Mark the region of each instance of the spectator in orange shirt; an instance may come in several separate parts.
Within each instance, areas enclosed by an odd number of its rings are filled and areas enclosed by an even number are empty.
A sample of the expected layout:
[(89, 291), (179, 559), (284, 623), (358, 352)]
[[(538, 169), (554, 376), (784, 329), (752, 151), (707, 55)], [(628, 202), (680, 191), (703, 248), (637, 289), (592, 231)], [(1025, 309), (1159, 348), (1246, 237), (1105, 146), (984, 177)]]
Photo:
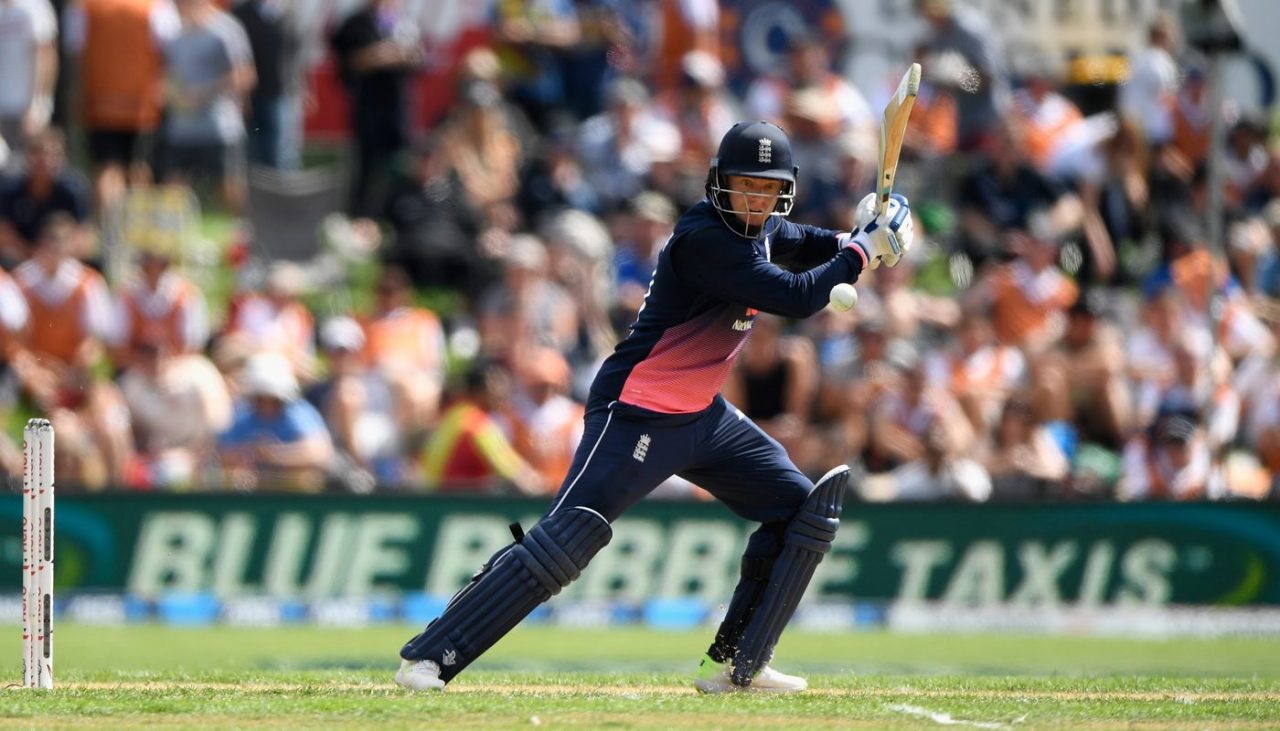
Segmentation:
[(1049, 171), (1058, 147), (1062, 144), (1072, 127), (1084, 119), (1078, 107), (1057, 90), (1060, 74), (1050, 66), (1048, 59), (1038, 58), (1024, 68), (1023, 87), (1013, 94), (1013, 111), (1022, 119), (1027, 156), (1030, 162), (1043, 172)]
[(1063, 334), (1066, 324), (1065, 313), (1078, 297), (1078, 287), (1055, 266), (1059, 251), (1059, 242), (1042, 215), (1032, 217), (1032, 224), (1026, 229), (1014, 229), (1007, 233), (1009, 248), (1017, 255), (1013, 262), (995, 269), (971, 291), (970, 298), (990, 307), (996, 337), (1001, 343), (1021, 346), (1031, 352), (1040, 351), (1054, 342)]
[(972, 311), (963, 313), (955, 327), (955, 349), (937, 352), (928, 362), (928, 371), (932, 385), (949, 390), (958, 400), (976, 430), (980, 433), (987, 433), (996, 425), (1007, 398), (1017, 389), (1025, 385), (1028, 378), (1028, 365), (1021, 351), (1015, 346), (995, 342), (990, 318), (982, 311)]
[(116, 365), (129, 366), (134, 364), (141, 348), (146, 345), (146, 360), (150, 361), (156, 348), (174, 356), (197, 352), (203, 349), (209, 335), (207, 317), (203, 295), (192, 283), (171, 267), (170, 255), (157, 251), (144, 251), (140, 254), (138, 275), (125, 285), (117, 300), (117, 328), (113, 340)]
[(413, 306), (411, 281), (404, 270), (395, 266), (386, 266), (376, 287), (375, 311), (363, 323), (367, 340), (363, 356), (370, 366), (378, 369), (389, 381), (398, 403), (402, 404), (399, 427), (409, 435), (421, 434), (433, 425), (439, 413), (446, 363), (446, 347), (443, 327), (437, 315), (429, 309)]
[(164, 75), (163, 46), (179, 32), (180, 24), (175, 7), (169, 0), (84, 0), (69, 6), (65, 23), (66, 45), (79, 59), (82, 114), (95, 167), (95, 189), (99, 210), (111, 210), (122, 200), (130, 173), (135, 181), (149, 178), (148, 143), (160, 120)]
[(114, 332), (113, 311), (104, 279), (70, 256), (77, 225), (68, 217), (57, 213), (43, 225), (33, 257), (15, 271), (15, 277), (26, 298), (31, 315), (30, 334), (12, 361), (20, 382), (42, 411), (50, 416), (59, 435), (58, 459), (64, 474), (89, 486), (100, 486), (109, 480), (120, 485), (133, 449), (128, 410), (113, 383), (95, 380), (90, 370), (102, 353), (102, 345)]
[(559, 486), (568, 471), (582, 435), (583, 406), (567, 396), (571, 374), (568, 362), (557, 350), (545, 347), (535, 347), (523, 351), (518, 361), (517, 371), (520, 387), (514, 397), (510, 413), (512, 441), (518, 453), (536, 469), (551, 490)]
[[(956, 150), (958, 142), (958, 107), (952, 91), (935, 82), (935, 76), (930, 73), (932, 67), (925, 62), (924, 72), (915, 102), (908, 120), (907, 130), (903, 142), (903, 151), (910, 157), (929, 159), (952, 154)], [(923, 58), (925, 48), (921, 46), (916, 49), (915, 58)]]

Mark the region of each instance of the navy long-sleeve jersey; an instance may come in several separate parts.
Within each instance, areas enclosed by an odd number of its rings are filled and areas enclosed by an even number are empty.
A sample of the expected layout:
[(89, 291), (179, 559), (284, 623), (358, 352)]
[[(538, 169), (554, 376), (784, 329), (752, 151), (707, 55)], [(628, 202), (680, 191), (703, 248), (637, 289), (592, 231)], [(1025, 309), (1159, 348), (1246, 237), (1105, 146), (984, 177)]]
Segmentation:
[(660, 255), (643, 305), (628, 334), (602, 366), (591, 388), (592, 399), (614, 400), (661, 414), (693, 413), (707, 408), (720, 390), (760, 311), (795, 318), (809, 317), (827, 305), (831, 288), (842, 282), (855, 282), (866, 263), (858, 247), (843, 247), (839, 232), (793, 223), (776, 216), (770, 218), (754, 241), (732, 232), (706, 199), (684, 212)]

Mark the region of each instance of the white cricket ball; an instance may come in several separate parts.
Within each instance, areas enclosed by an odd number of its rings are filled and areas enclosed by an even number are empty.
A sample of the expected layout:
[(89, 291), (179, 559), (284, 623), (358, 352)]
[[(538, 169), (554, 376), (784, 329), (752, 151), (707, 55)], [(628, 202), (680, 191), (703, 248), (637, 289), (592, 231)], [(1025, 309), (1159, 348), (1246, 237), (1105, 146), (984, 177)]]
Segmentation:
[(836, 310), (842, 312), (847, 312), (856, 306), (858, 299), (858, 294), (853, 285), (846, 283), (839, 283), (831, 291), (829, 297), (831, 307)]

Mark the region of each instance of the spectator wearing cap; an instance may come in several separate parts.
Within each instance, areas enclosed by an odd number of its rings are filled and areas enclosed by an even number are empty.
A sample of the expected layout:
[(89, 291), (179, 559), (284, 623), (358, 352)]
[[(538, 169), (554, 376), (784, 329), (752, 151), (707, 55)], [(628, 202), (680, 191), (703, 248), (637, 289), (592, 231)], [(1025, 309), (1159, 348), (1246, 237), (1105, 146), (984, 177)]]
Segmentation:
[(639, 80), (621, 76), (611, 82), (606, 93), (607, 107), (605, 111), (585, 121), (580, 130), (578, 152), (587, 179), (597, 193), (603, 211), (609, 213), (646, 188), (646, 181), (658, 163), (674, 161), (678, 155), (680, 134), (676, 127), (655, 113), (648, 91)]
[(543, 346), (534, 346), (523, 351), (517, 359), (516, 374), (519, 387), (513, 396), (509, 417), (512, 443), (516, 450), (541, 476), (551, 492), (558, 487), (568, 472), (582, 435), (583, 406), (568, 396), (572, 376), (569, 364), (557, 350)]
[(1215, 450), (1231, 444), (1235, 439), (1239, 429), (1243, 405), (1238, 394), (1229, 380), (1231, 364), (1217, 347), (1201, 332), (1182, 332), (1174, 340), (1171, 354), (1173, 363), (1172, 377), (1163, 381), (1145, 381), (1136, 391), (1139, 425), (1148, 425), (1157, 420), (1159, 415), (1175, 407), (1206, 415), (1208, 422), (1202, 422), (1207, 445)]
[(1243, 115), (1228, 131), (1223, 165), (1224, 171), (1226, 204), (1237, 211), (1242, 211), (1250, 194), (1254, 193), (1271, 163), (1266, 145), (1268, 132), (1267, 122), (1258, 115)]
[(481, 213), (486, 221), (509, 219), (515, 215), (514, 205), (519, 183), (519, 169), (523, 156), (518, 139), (507, 124), (507, 118), (501, 107), (502, 97), (498, 88), (486, 82), (475, 81), (465, 86), (451, 116), (444, 124), (440, 132), (442, 149), (450, 170), (457, 176), (468, 205)]
[(1033, 351), (1043, 350), (1062, 335), (1065, 325), (1065, 312), (1078, 298), (1078, 287), (1058, 269), (1059, 238), (1051, 229), (1047, 217), (1038, 217), (1032, 229), (1013, 229), (1007, 233), (1008, 247), (1016, 256), (1013, 262), (992, 270), (967, 294), (969, 305), (990, 310), (997, 340), (1003, 344), (1014, 345)]
[(236, 304), (228, 328), (227, 336), (244, 341), (251, 352), (270, 351), (281, 353), (293, 364), (297, 373), (308, 373), (313, 366), (315, 326), (312, 314), (301, 300), (301, 295), (306, 285), (306, 274), (298, 264), (281, 260), (273, 263), (261, 291), (249, 293)]
[(26, 165), (22, 172), (10, 178), (0, 177), (0, 266), (11, 270), (31, 256), (39, 233), (46, 220), (55, 213), (70, 216), (76, 224), (73, 255), (83, 254), (85, 232), (81, 229), (90, 216), (91, 201), (87, 186), (80, 174), (66, 164), (64, 135), (55, 128), (47, 128), (31, 139), (26, 151)]
[(494, 361), (481, 361), (472, 364), (466, 374), (464, 383), (454, 396), (426, 443), (422, 460), (424, 483), (428, 490), (490, 492), (508, 484), (525, 495), (544, 495), (556, 485), (544, 482), (540, 473), (515, 450), (498, 417), (509, 412), (512, 386), (510, 373)]
[(231, 424), (232, 402), (224, 377), (211, 362), (201, 354), (173, 350), (163, 339), (144, 338), (134, 338), (130, 353), (130, 367), (119, 377), (119, 387), (130, 414), (139, 451), (127, 474), (128, 487), (180, 489), (200, 485), (203, 477), (200, 469), (212, 455), (216, 437)]
[(620, 331), (628, 327), (641, 306), (656, 267), (661, 248), (671, 235), (678, 212), (669, 198), (654, 191), (645, 191), (632, 198), (628, 206), (617, 213), (610, 222), (616, 243), (613, 263), (618, 311), (615, 321), (615, 329)]
[(1210, 450), (1195, 414), (1176, 411), (1160, 415), (1149, 429), (1130, 440), (1123, 455), (1123, 472), (1116, 489), (1117, 497), (1125, 501), (1160, 500), (1196, 500), (1217, 497), (1221, 490), (1220, 475), (1213, 462)]
[[(328, 320), (320, 327), (319, 340), (328, 364), (327, 376), (305, 390), (305, 397), (323, 417), (334, 442), (338, 460), (380, 485), (397, 486), (405, 484), (408, 479), (407, 466), (402, 458), (400, 409), (406, 405), (397, 401), (390, 384), (378, 370), (371, 368), (362, 356), (367, 342), (364, 330), (356, 320), (348, 316), (338, 316)], [(354, 477), (350, 469), (339, 477), (348, 478)]]
[(48, 125), (53, 109), (54, 87), (58, 72), (57, 33), (57, 20), (54, 9), (48, 0), (7, 0), (0, 3), (0, 73), (0, 146), (7, 146), (12, 153), (20, 156), (28, 142)]
[(41, 411), (49, 415), (60, 436), (58, 459), (69, 479), (97, 487), (109, 481), (121, 484), (133, 449), (128, 412), (113, 383), (95, 378), (93, 368), (117, 328), (107, 286), (101, 275), (77, 261), (72, 255), (78, 230), (72, 218), (59, 213), (44, 221), (33, 256), (15, 271), (14, 278), (24, 294), (30, 313), (30, 333), (11, 360), (19, 381)]
[(376, 284), (374, 309), (361, 320), (367, 340), (363, 350), (363, 358), (366, 365), (377, 370), (389, 383), (398, 406), (398, 426), (411, 442), (432, 426), (439, 415), (447, 356), (444, 330), (438, 315), (429, 309), (414, 305), (411, 281), (403, 269), (395, 266), (386, 266)]
[(1027, 227), (1034, 212), (1047, 211), (1054, 231), (1069, 232), (1078, 228), (1082, 220), (1082, 209), (1078, 197), (1034, 168), (1027, 160), (1024, 151), (1022, 125), (1015, 119), (1002, 120), (990, 133), (975, 168), (961, 178), (958, 184), (959, 247), (978, 267), (992, 259), (1002, 259), (1005, 252), (1004, 231)]
[(151, 353), (141, 354), (138, 350), (146, 346), (153, 350), (158, 348), (173, 356), (202, 351), (209, 336), (208, 321), (203, 294), (187, 279), (173, 268), (170, 255), (166, 252), (157, 250), (143, 250), (139, 256), (137, 276), (131, 278), (118, 294), (116, 303), (118, 328), (112, 340), (114, 357), (118, 366), (131, 366), (137, 356), (153, 357)]
[(478, 307), (479, 329), (483, 352), (503, 362), (512, 362), (517, 349), (522, 343), (553, 347), (563, 354), (572, 353), (577, 346), (582, 316), (573, 297), (550, 277), (550, 258), (544, 243), (534, 235), (520, 234), (510, 238), (502, 258), (506, 268), (502, 282), (493, 286), (481, 297)]
[(298, 384), (289, 361), (277, 353), (259, 353), (249, 358), (240, 377), (239, 391), (242, 399), (236, 406), (232, 424), (218, 438), (219, 457), (229, 484), (239, 489), (264, 489), (314, 492), (322, 489), (326, 470), (333, 454), (333, 446), (323, 419), (311, 404), (300, 397)]

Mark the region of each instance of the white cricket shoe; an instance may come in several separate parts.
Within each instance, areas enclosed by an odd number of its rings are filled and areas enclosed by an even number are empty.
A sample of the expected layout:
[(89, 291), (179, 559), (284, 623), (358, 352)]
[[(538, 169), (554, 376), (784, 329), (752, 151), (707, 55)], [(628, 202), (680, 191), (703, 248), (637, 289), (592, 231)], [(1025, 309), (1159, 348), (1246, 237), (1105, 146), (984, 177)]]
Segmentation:
[(732, 666), (728, 663), (717, 663), (706, 655), (701, 662), (697, 676), (694, 681), (695, 688), (702, 693), (751, 692), (786, 693), (796, 693), (806, 690), (808, 686), (807, 681), (803, 678), (778, 672), (767, 665), (759, 671), (749, 686), (738, 686), (732, 682)]
[(440, 668), (435, 662), (428, 660), (411, 661), (402, 659), (402, 663), (395, 676), (395, 682), (406, 689), (414, 691), (444, 691), (446, 683), (440, 679)]

